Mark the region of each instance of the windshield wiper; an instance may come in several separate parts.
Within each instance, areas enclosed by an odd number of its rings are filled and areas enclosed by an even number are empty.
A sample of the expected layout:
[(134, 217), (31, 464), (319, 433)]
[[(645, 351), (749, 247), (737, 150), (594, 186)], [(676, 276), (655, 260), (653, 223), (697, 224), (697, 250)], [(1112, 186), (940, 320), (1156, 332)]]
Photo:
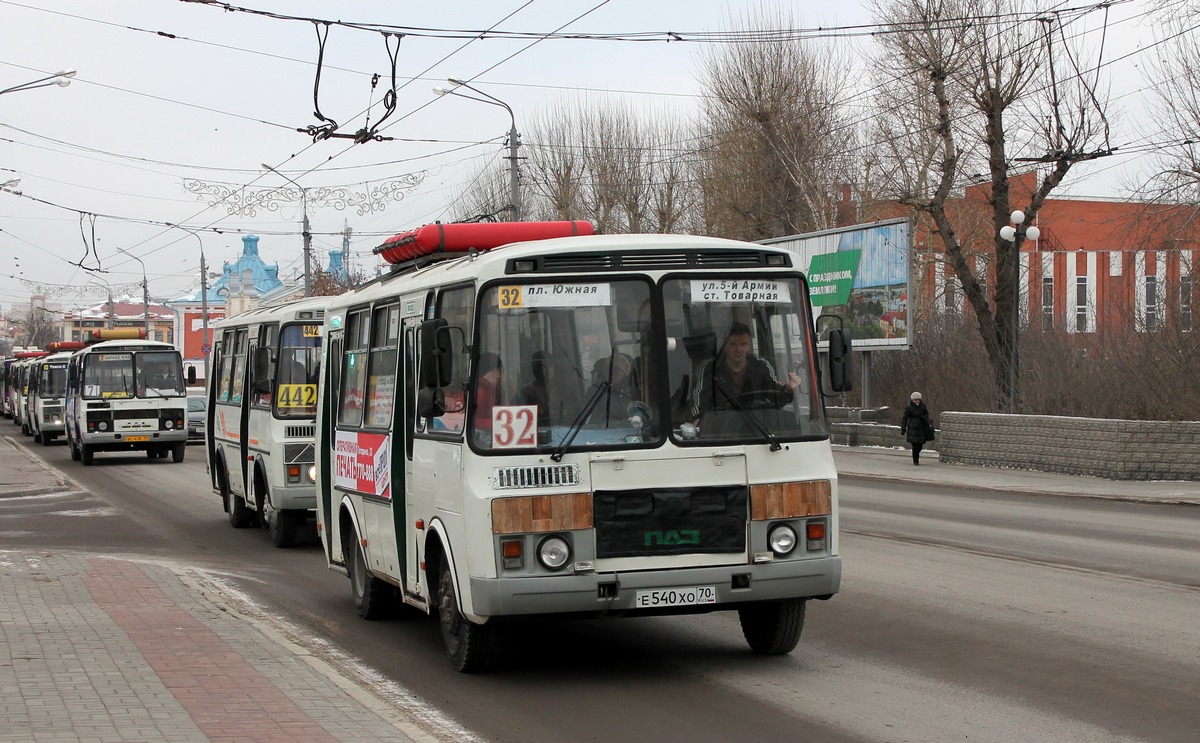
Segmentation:
[(777, 451), (782, 448), (777, 439), (761, 421), (759, 417), (736, 400), (723, 382), (714, 375), (713, 379), (715, 388), (727, 399), (734, 410), (738, 412), (745, 422), (757, 431), (769, 444), (769, 451)]
[(601, 381), (579, 414), (573, 422), (566, 435), (551, 455), (551, 459), (556, 462), (560, 462), (566, 451), (581, 428), (584, 422), (596, 406), (600, 399), (612, 385), (606, 381)]

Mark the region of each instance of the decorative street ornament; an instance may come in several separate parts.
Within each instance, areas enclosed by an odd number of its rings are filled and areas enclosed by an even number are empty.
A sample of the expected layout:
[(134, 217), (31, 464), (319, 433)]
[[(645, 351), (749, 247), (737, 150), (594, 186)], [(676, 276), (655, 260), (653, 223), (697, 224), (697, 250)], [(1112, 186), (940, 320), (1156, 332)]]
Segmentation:
[(389, 202), (399, 202), (424, 180), (426, 173), (422, 171), (398, 176), (383, 182), (364, 182), (361, 188), (350, 186), (300, 188), (293, 186), (285, 186), (260, 188), (234, 184), (187, 179), (183, 183), (184, 189), (204, 199), (209, 207), (222, 207), (231, 215), (255, 217), (260, 209), (275, 213), (288, 204), (305, 203), (311, 207), (330, 207), (343, 211), (353, 207), (359, 216), (385, 211)]

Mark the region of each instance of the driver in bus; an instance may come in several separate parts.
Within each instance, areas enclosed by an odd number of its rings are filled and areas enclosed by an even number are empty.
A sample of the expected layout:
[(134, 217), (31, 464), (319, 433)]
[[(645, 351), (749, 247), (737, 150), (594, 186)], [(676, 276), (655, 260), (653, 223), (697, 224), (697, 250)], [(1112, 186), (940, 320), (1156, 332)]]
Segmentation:
[(717, 357), (707, 363), (693, 391), (691, 410), (693, 425), (699, 425), (700, 418), (707, 410), (733, 407), (756, 408), (781, 408), (793, 399), (793, 392), (801, 383), (801, 378), (795, 373), (789, 371), (785, 382), (780, 382), (771, 364), (751, 352), (751, 330), (744, 322), (733, 322)]

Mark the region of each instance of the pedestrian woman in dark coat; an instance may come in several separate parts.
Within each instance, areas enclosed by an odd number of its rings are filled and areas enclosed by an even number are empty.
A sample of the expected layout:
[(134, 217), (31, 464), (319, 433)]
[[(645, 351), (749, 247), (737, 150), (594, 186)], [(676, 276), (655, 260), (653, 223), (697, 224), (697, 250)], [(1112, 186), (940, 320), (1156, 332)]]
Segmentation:
[(919, 457), (925, 443), (934, 439), (934, 428), (931, 416), (920, 392), (913, 392), (902, 416), (900, 426), (901, 432), (912, 447), (912, 457), (914, 465), (919, 465)]

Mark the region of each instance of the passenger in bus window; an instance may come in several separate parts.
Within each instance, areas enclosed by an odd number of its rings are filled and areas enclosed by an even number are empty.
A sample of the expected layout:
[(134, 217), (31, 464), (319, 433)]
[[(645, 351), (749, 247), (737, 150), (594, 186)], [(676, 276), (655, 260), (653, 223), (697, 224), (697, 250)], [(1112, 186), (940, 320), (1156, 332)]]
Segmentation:
[(751, 352), (752, 341), (750, 327), (740, 322), (733, 322), (716, 358), (707, 362), (693, 390), (691, 411), (694, 424), (698, 424), (704, 412), (711, 409), (720, 409), (740, 406), (746, 408), (781, 408), (793, 399), (793, 392), (801, 383), (800, 377), (789, 370), (785, 381), (780, 382), (771, 364)]
[(501, 360), (497, 354), (489, 352), (485, 352), (480, 355), (478, 364), (475, 401), (475, 412), (474, 425), (477, 435), (482, 434), (481, 439), (490, 442), (492, 430), (493, 408), (498, 404), (502, 374)]

